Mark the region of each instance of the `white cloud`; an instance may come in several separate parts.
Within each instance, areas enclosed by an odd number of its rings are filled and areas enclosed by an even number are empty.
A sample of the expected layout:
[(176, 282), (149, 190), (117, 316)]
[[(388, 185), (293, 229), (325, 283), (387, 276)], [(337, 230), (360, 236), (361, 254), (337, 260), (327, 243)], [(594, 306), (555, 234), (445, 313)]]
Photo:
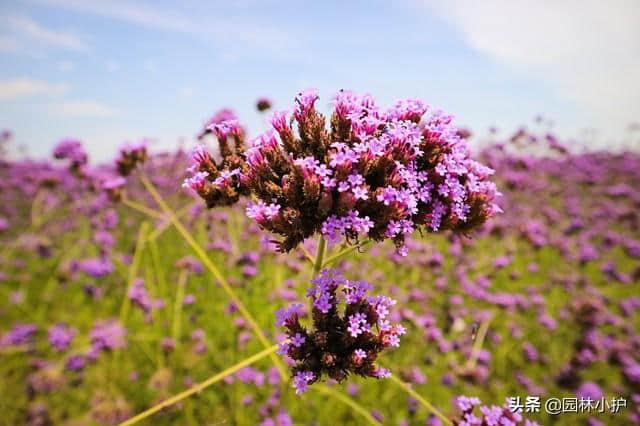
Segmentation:
[(51, 105), (51, 112), (56, 115), (64, 117), (107, 117), (115, 114), (115, 110), (108, 106), (98, 102), (86, 100), (78, 100), (74, 101), (69, 101)]
[(0, 36), (0, 52), (16, 52), (20, 51), (21, 47), (21, 44), (14, 38), (6, 36)]
[[(218, 48), (226, 53), (242, 51), (250, 55), (267, 52), (273, 56), (292, 58), (303, 53), (298, 39), (284, 32), (279, 27), (267, 27), (264, 22), (253, 23), (245, 19), (216, 15), (217, 8), (213, 3), (203, 10), (189, 14), (185, 14), (178, 10), (157, 7), (153, 2), (146, 4), (139, 2), (134, 3), (120, 0), (36, 0), (42, 3), (58, 8), (60, 7), (115, 19), (151, 29), (185, 34), (216, 43)], [(238, 45), (253, 48), (252, 52), (246, 52), (246, 49), (239, 49)], [(294, 48), (298, 52), (291, 52)]]
[(66, 93), (67, 86), (63, 84), (53, 84), (27, 78), (17, 78), (13, 79), (0, 81), (0, 100), (10, 100), (37, 95), (44, 94), (50, 95)]
[(598, 127), (617, 130), (640, 116), (640, 5), (637, 0), (620, 0), (613, 2), (597, 0), (528, 1), (520, 0), (495, 0), (479, 1), (469, 0), (433, 1), (427, 0), (427, 5), (461, 32), (470, 46), (496, 60), (510, 65), (521, 71), (548, 82), (560, 95), (585, 107), (598, 122)]
[(77, 51), (82, 51), (87, 50), (87, 44), (83, 41), (73, 34), (66, 32), (52, 30), (44, 27), (32, 19), (27, 17), (9, 16), (3, 20), (3, 25), (13, 34), (41, 45), (52, 46), (65, 49)]

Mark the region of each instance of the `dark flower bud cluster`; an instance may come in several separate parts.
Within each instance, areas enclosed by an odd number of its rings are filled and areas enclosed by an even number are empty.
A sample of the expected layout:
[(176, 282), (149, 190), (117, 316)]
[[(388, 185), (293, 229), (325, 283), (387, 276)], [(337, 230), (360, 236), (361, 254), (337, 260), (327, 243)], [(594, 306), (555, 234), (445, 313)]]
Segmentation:
[[(291, 117), (285, 112), (275, 112), (270, 119), (272, 129), (254, 139), (242, 156), (248, 167), (247, 173), (240, 168), (238, 178), (258, 200), (247, 207), (247, 215), (256, 220), (261, 227), (284, 238), (280, 245), (281, 251), (290, 251), (305, 239), (319, 232), (332, 244), (343, 238), (352, 243), (364, 235), (376, 241), (391, 238), (401, 254), (405, 254), (404, 238), (417, 229), (435, 232), (449, 229), (467, 233), (501, 210), (493, 201), (499, 195), (494, 184), (487, 179), (494, 171), (470, 159), (467, 144), (453, 124), (452, 117), (437, 111), (432, 112), (420, 100), (403, 100), (386, 110), (380, 109), (370, 95), (358, 96), (345, 90), (336, 95), (329, 128), (323, 115), (316, 111), (315, 104), (318, 97), (315, 91), (306, 91), (299, 94)], [(193, 178), (193, 186), (206, 183), (197, 169)]]
[(216, 161), (212, 155), (201, 145), (197, 146), (193, 153), (193, 164), (189, 169), (191, 176), (184, 181), (183, 187), (191, 189), (204, 199), (209, 208), (230, 205), (238, 201), (241, 195), (249, 195), (249, 189), (246, 184), (245, 177), (249, 169), (243, 154), (245, 150), (244, 131), (236, 120), (228, 120), (208, 126), (216, 136), (218, 142), (220, 161)]
[(391, 324), (388, 318), (390, 309), (396, 302), (386, 296), (366, 296), (372, 286), (368, 282), (347, 280), (335, 270), (325, 268), (311, 281), (312, 285), (306, 293), (312, 302), (312, 327), (306, 328), (299, 322), (302, 311), (302, 304), (295, 304), (276, 312), (277, 325), (285, 327), (289, 340), (280, 346), (279, 354), (290, 356), (296, 363), (293, 369), (293, 384), (298, 394), (304, 392), (308, 385), (321, 379), (323, 375), (340, 382), (346, 379), (349, 373), (357, 374), (364, 377), (387, 378), (391, 374), (388, 370), (374, 364), (380, 352), (387, 348), (399, 346), (400, 338), (406, 331), (401, 324)]
[(268, 110), (272, 107), (272, 103), (270, 99), (265, 97), (260, 97), (256, 102), (256, 108), (259, 112), (263, 112)]
[(119, 157), (116, 161), (116, 166), (118, 173), (122, 176), (128, 176), (139, 165), (145, 162), (147, 158), (147, 150), (145, 141), (143, 141), (133, 144), (127, 144), (121, 148)]

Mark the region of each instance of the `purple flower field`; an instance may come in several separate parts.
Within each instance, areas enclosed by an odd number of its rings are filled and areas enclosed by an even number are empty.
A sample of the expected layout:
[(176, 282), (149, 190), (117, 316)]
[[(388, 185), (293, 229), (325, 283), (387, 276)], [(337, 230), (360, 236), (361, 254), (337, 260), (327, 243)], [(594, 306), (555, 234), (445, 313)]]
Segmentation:
[[(484, 141), (480, 150), (469, 150), (470, 131), (456, 127), (452, 118), (416, 100), (399, 101), (390, 108), (379, 108), (371, 96), (339, 91), (327, 118), (314, 109), (318, 93), (309, 90), (296, 96), (291, 112), (270, 114), (270, 130), (251, 138), (232, 110), (223, 110), (206, 122), (195, 151), (154, 152), (143, 142), (125, 145), (112, 163), (90, 164), (82, 142), (70, 138), (59, 142), (49, 161), (3, 160), (0, 164), (0, 375), (0, 400), (4, 424), (250, 424), (547, 425), (619, 425), (640, 424), (640, 157), (637, 153), (575, 152), (549, 132), (521, 130), (509, 137)], [(565, 404), (560, 415), (545, 404), (553, 397)], [(272, 108), (267, 98), (258, 100), (260, 112)], [(12, 134), (5, 132), (3, 144), (10, 144)]]

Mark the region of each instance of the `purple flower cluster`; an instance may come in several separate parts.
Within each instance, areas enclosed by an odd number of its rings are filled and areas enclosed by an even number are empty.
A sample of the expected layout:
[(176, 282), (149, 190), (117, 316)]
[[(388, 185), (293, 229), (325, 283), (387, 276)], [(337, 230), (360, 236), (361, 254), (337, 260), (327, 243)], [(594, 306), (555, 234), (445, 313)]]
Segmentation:
[[(204, 125), (202, 130), (198, 136), (198, 139), (202, 140), (206, 135), (213, 133), (213, 126), (222, 123), (226, 121), (237, 121), (237, 117), (234, 111), (228, 108), (223, 108), (215, 113), (215, 114), (205, 121)], [(239, 126), (238, 130), (243, 136), (246, 132), (242, 126)]]
[(91, 258), (83, 260), (79, 262), (79, 267), (83, 272), (92, 277), (96, 278), (100, 278), (105, 276), (109, 274), (113, 271), (113, 265), (111, 261), (108, 257), (98, 257), (96, 258)]
[(127, 179), (122, 176), (114, 176), (116, 177), (109, 176), (108, 178), (101, 181), (101, 186), (108, 196), (110, 200), (115, 201), (119, 201), (122, 197), (123, 188), (127, 185)]
[(129, 290), (128, 295), (129, 299), (144, 312), (146, 313), (150, 312), (153, 306), (151, 298), (145, 286), (144, 279), (136, 278), (132, 284)]
[(125, 345), (126, 329), (121, 326), (116, 320), (104, 320), (96, 322), (96, 323), (90, 333), (92, 348), (94, 352), (98, 352), (102, 350), (112, 350), (124, 347)]
[[(247, 213), (263, 228), (282, 236), (281, 251), (288, 251), (313, 234), (320, 232), (332, 243), (344, 237), (349, 243), (365, 235), (377, 241), (392, 239), (402, 255), (406, 253), (405, 237), (417, 229), (435, 232), (447, 229), (463, 232), (470, 231), (501, 210), (492, 201), (499, 195), (494, 184), (486, 179), (494, 172), (470, 158), (466, 142), (458, 134), (451, 117), (438, 111), (428, 112), (429, 108), (419, 100), (398, 101), (391, 109), (381, 110), (370, 95), (359, 96), (347, 91), (336, 94), (330, 129), (325, 127), (325, 118), (315, 110), (316, 92), (311, 90), (298, 94), (292, 117), (285, 112), (275, 112), (271, 118), (272, 129), (254, 139), (247, 150), (237, 153), (247, 166), (227, 170), (238, 170), (233, 182), (235, 190), (247, 188), (259, 199), (247, 207)], [(185, 184), (194, 189), (213, 207), (209, 194), (211, 184), (219, 175), (213, 175), (197, 160), (197, 166)], [(230, 126), (227, 121), (216, 126)], [(292, 122), (297, 123), (297, 133), (294, 129)]]
[[(524, 420), (520, 413), (511, 411), (506, 403), (504, 407), (494, 406), (487, 406), (481, 405), (480, 399), (476, 397), (458, 396), (454, 403), (461, 412), (461, 416), (459, 420), (454, 420), (455, 426), (515, 426), (519, 424), (526, 426), (538, 426), (536, 422), (528, 420)], [(474, 413), (475, 406), (479, 406), (478, 413)]]
[(29, 324), (17, 323), (8, 331), (1, 336), (0, 337), (0, 348), (2, 347), (26, 344), (30, 342), (33, 336), (37, 330), (37, 325)]
[(67, 325), (61, 323), (50, 327), (48, 330), (48, 339), (50, 344), (54, 349), (58, 351), (62, 351), (66, 350), (71, 343), (76, 334), (76, 330), (67, 326)]
[[(304, 392), (309, 384), (321, 379), (324, 374), (337, 381), (343, 381), (350, 372), (366, 377), (385, 378), (391, 376), (389, 371), (373, 364), (380, 352), (386, 348), (399, 346), (399, 338), (407, 331), (399, 324), (391, 324), (389, 320), (390, 308), (395, 304), (394, 300), (384, 296), (368, 296), (367, 292), (373, 287), (365, 281), (351, 281), (346, 279), (335, 270), (324, 269), (311, 281), (312, 285), (308, 290), (307, 295), (312, 301), (313, 307), (312, 311), (313, 327), (307, 329), (300, 324), (299, 319), (303, 312), (303, 305), (295, 304), (276, 312), (277, 325), (285, 327), (290, 341), (281, 344), (279, 352), (292, 358), (296, 363), (293, 369), (293, 384), (298, 394)], [(344, 300), (344, 308), (340, 314), (338, 307)]]
[(70, 161), (70, 167), (72, 170), (76, 170), (88, 162), (88, 156), (83, 147), (81, 141), (74, 139), (68, 138), (60, 141), (55, 147), (53, 153), (54, 158), (59, 159), (64, 159)]
[[(221, 160), (217, 162), (214, 158), (201, 144), (194, 149), (192, 156), (193, 164), (188, 170), (191, 176), (184, 180), (183, 186), (192, 190), (205, 200), (209, 208), (234, 204), (240, 196), (249, 194), (243, 178), (247, 170), (247, 166), (242, 155), (245, 146), (244, 137), (244, 130), (235, 119), (211, 124), (209, 127), (216, 136), (218, 143)], [(233, 141), (233, 148), (229, 145)]]
[(127, 176), (140, 164), (144, 163), (147, 158), (147, 150), (145, 141), (141, 141), (137, 143), (129, 143), (120, 148), (120, 154), (116, 162), (116, 167), (120, 176)]

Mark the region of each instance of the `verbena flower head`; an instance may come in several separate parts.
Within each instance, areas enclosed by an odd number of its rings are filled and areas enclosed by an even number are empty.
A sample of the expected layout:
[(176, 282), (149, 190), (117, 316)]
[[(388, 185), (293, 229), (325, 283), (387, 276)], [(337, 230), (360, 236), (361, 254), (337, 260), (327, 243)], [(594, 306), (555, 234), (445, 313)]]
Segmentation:
[[(237, 120), (237, 117), (234, 111), (228, 108), (223, 108), (216, 112), (215, 114), (205, 121), (204, 125), (202, 130), (198, 136), (198, 139), (202, 140), (206, 135), (213, 133), (212, 126), (224, 122), (224, 121)], [(244, 128), (241, 125), (239, 129), (243, 136), (246, 133)]]
[(391, 376), (389, 371), (374, 364), (380, 352), (386, 348), (399, 346), (400, 337), (406, 330), (399, 324), (391, 324), (388, 318), (390, 308), (396, 301), (384, 296), (370, 296), (366, 294), (372, 287), (368, 282), (347, 280), (335, 270), (324, 269), (312, 281), (312, 285), (308, 290), (307, 295), (312, 301), (312, 326), (308, 328), (301, 325), (299, 320), (303, 310), (302, 304), (295, 304), (276, 313), (277, 325), (285, 327), (289, 341), (281, 345), (279, 352), (292, 358), (296, 363), (293, 369), (293, 382), (297, 394), (304, 392), (309, 384), (319, 380), (325, 375), (337, 381), (342, 381), (351, 373), (367, 377), (383, 378)]
[(141, 141), (137, 143), (128, 143), (120, 149), (120, 154), (116, 162), (116, 166), (119, 174), (123, 176), (127, 176), (139, 165), (145, 162), (147, 158), (147, 150), (145, 141)]
[[(458, 396), (455, 400), (455, 404), (461, 413), (460, 418), (452, 422), (457, 426), (496, 426), (500, 425), (511, 426), (521, 425), (528, 426), (537, 426), (537, 423), (528, 419), (523, 421), (523, 417), (519, 412), (515, 412), (510, 409), (508, 402), (502, 407), (481, 405), (480, 399), (476, 397)], [(475, 407), (479, 407), (475, 413)]]
[(194, 150), (192, 155), (193, 165), (187, 170), (193, 174), (183, 182), (183, 187), (191, 189), (206, 201), (208, 208), (230, 205), (238, 201), (240, 195), (249, 195), (249, 190), (245, 183), (244, 177), (249, 169), (243, 157), (245, 144), (244, 139), (244, 131), (236, 120), (227, 120), (209, 126), (217, 137), (221, 160), (217, 162), (203, 145), (198, 145)]
[(106, 192), (110, 200), (114, 201), (114, 202), (122, 200), (123, 190), (127, 183), (126, 177), (118, 176), (114, 177), (110, 177), (106, 179), (101, 182), (102, 189)]
[(124, 347), (126, 343), (125, 338), (127, 333), (125, 328), (124, 328), (115, 320), (105, 320), (96, 322), (90, 333), (92, 347), (94, 351), (100, 351), (105, 349), (112, 350)]
[(1, 336), (0, 337), (0, 348), (7, 346), (20, 345), (25, 344), (31, 342), (32, 339), (37, 330), (37, 325), (29, 324), (17, 323), (8, 331)]
[[(296, 97), (293, 113), (275, 112), (271, 117), (271, 129), (251, 141), (250, 147), (239, 155), (247, 163), (247, 169), (239, 168), (238, 180), (258, 199), (249, 205), (247, 212), (262, 228), (284, 237), (279, 246), (282, 251), (289, 251), (305, 239), (319, 232), (333, 244), (344, 238), (350, 243), (364, 236), (377, 241), (392, 239), (402, 255), (406, 253), (404, 238), (417, 229), (434, 232), (450, 229), (461, 232), (470, 231), (501, 210), (493, 201), (499, 195), (494, 184), (487, 179), (494, 171), (471, 159), (465, 140), (461, 138), (451, 116), (430, 109), (419, 100), (402, 100), (389, 109), (380, 109), (370, 95), (360, 96), (348, 91), (340, 91), (335, 98), (333, 111), (328, 129), (324, 116), (316, 111), (315, 104), (318, 97), (314, 90), (306, 90)], [(202, 174), (209, 171), (197, 167), (189, 185), (206, 195), (207, 181), (217, 178)]]
[(54, 349), (58, 351), (65, 351), (72, 341), (76, 334), (76, 330), (65, 325), (61, 323), (50, 327), (48, 330), (48, 339), (50, 344)]
[(152, 305), (152, 301), (146, 288), (144, 281), (140, 278), (136, 278), (133, 282), (128, 292), (128, 296), (130, 300), (144, 312), (147, 313), (151, 311)]
[(69, 160), (71, 169), (75, 170), (84, 165), (88, 162), (88, 156), (83, 147), (81, 141), (72, 138), (68, 138), (60, 141), (55, 147), (53, 153), (54, 158)]

